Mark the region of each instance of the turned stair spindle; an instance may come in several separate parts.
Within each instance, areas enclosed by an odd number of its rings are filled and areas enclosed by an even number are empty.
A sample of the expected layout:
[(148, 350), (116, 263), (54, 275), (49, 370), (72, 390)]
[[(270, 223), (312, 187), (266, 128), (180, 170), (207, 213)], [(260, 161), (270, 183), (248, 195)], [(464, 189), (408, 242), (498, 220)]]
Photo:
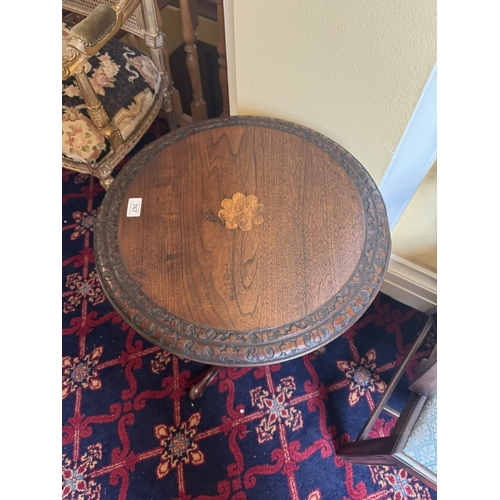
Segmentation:
[(218, 37), (217, 48), (219, 56), (218, 62), (219, 64), (219, 78), (221, 87), (223, 104), (222, 102), (222, 112), (220, 116), (224, 117), (229, 115), (229, 94), (228, 89), (227, 66), (226, 52), (225, 35), (224, 13), (223, 0), (217, 0)]
[(196, 33), (194, 29), (189, 3), (189, 0), (180, 0), (180, 6), (182, 26), (182, 32), (185, 43), (186, 58), (186, 62), (189, 73), (193, 91), (193, 100), (190, 106), (193, 119), (194, 122), (202, 121), (207, 119), (207, 108), (206, 103), (203, 99), (203, 95), (201, 81), (196, 44)]

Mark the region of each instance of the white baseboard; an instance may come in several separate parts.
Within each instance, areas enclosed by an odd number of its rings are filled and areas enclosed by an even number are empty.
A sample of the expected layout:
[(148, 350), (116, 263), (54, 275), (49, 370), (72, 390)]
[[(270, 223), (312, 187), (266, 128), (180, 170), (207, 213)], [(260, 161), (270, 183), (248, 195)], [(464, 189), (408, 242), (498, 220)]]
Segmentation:
[(393, 254), (390, 259), (389, 267), (384, 280), (380, 291), (401, 302), (422, 312), (427, 312), (437, 306), (437, 274), (427, 270)]

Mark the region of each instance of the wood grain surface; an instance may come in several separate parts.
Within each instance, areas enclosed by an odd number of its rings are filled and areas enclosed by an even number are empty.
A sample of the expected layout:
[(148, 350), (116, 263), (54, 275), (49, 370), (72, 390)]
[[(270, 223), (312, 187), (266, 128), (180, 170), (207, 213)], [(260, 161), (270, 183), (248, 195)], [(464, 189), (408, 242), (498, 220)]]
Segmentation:
[[(363, 167), (347, 152), (333, 141), (305, 127), (275, 119), (258, 117), (231, 117), (212, 120), (181, 129), (159, 139), (130, 160), (107, 192), (100, 209), (95, 234), (96, 268), (106, 294), (117, 311), (140, 333), (152, 342), (183, 357), (216, 365), (271, 364), (311, 352), (340, 335), (362, 315), (378, 291), (387, 268), (390, 249), (390, 236), (385, 206), (376, 185)], [(229, 224), (228, 220), (234, 207), (228, 200), (251, 201), (255, 216), (254, 223)], [(141, 217), (126, 217), (127, 203), (130, 198), (142, 198)]]
[[(260, 127), (234, 127), (203, 131), (165, 149), (145, 165), (129, 186), (125, 198), (142, 198), (141, 217), (126, 217), (126, 202), (120, 212), (118, 239), (124, 263), (144, 292), (155, 302), (173, 314), (190, 322), (221, 330), (252, 330), (275, 326), (298, 320), (321, 306), (345, 284), (357, 265), (364, 242), (364, 212), (357, 190), (345, 172), (329, 155), (313, 144), (292, 134)], [(247, 231), (228, 229), (218, 215), (223, 200), (236, 194), (255, 195), (264, 208), (263, 222)]]

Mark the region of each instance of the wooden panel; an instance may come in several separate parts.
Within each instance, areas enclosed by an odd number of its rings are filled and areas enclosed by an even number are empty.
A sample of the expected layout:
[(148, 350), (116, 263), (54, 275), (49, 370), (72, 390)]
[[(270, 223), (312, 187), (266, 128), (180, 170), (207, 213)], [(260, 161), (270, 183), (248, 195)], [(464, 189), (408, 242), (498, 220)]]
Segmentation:
[[(141, 170), (128, 189), (127, 198), (143, 198), (143, 215), (139, 218), (127, 218), (122, 211), (120, 222), (119, 243), (125, 264), (143, 291), (155, 302), (177, 316), (207, 327), (223, 330), (257, 330), (298, 320), (320, 307), (341, 289), (355, 269), (363, 248), (365, 221), (362, 205), (354, 185), (340, 165), (332, 161), (328, 154), (299, 137), (279, 131), (260, 128), (231, 127), (223, 130), (210, 130), (190, 136), (166, 149)], [(218, 215), (223, 200), (236, 194), (255, 195), (264, 206), (264, 223), (247, 232), (228, 230)]]
[[(305, 127), (276, 119), (243, 116), (223, 118), (193, 125), (164, 136), (138, 153), (123, 169), (101, 205), (95, 233), (96, 268), (106, 294), (118, 312), (146, 339), (180, 356), (215, 365), (272, 364), (311, 353), (339, 336), (358, 320), (377, 294), (388, 265), (390, 238), (384, 204), (376, 186), (364, 168), (348, 152), (329, 139)], [(141, 217), (126, 217), (128, 199), (142, 198)]]

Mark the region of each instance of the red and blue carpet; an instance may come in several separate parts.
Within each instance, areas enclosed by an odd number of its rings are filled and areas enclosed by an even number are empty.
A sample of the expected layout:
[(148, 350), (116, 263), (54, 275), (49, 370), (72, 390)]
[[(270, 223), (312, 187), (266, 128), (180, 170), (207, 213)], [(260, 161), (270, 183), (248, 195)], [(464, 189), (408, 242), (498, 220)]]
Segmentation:
[[(436, 499), (436, 493), (402, 470), (390, 467), (351, 465), (338, 459), (335, 452), (340, 443), (355, 438), (425, 322), (426, 316), (380, 293), (356, 326), (327, 346), (326, 353), (318, 356), (310, 355), (286, 363), (257, 368), (223, 368), (200, 399), (193, 402), (186, 396), (191, 382), (204, 371), (205, 366), (180, 359), (152, 345), (137, 334), (124, 322), (107, 301), (94, 270), (93, 243), (94, 224), (104, 193), (98, 181), (90, 176), (63, 170), (63, 310), (62, 377), (63, 419), (62, 498), (74, 500), (293, 500)], [(390, 404), (401, 411), (408, 393), (407, 387), (415, 369), (416, 362), (410, 365)], [(158, 119), (128, 158), (144, 145), (168, 131)], [(372, 432), (372, 437), (385, 436), (395, 423), (388, 418), (380, 418)], [(417, 357), (428, 356), (436, 340), (436, 331), (432, 328)]]

